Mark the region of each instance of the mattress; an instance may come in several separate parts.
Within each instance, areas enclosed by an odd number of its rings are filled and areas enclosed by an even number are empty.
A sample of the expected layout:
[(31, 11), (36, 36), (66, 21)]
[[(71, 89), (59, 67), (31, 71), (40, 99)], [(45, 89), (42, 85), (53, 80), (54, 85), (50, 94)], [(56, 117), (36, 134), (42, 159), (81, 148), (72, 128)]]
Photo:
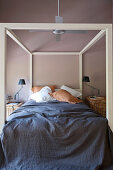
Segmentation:
[(49, 102), (36, 103), (35, 101), (31, 100), (15, 111), (9, 117), (7, 122), (4, 126), (1, 134), (0, 153), (0, 169), (17, 170), (76, 170), (88, 170), (113, 169), (113, 157), (112, 153), (113, 147), (113, 137), (111, 132), (109, 128), (107, 119), (97, 114), (91, 110), (88, 106), (83, 103), (75, 104), (71, 104), (64, 102), (55, 101)]

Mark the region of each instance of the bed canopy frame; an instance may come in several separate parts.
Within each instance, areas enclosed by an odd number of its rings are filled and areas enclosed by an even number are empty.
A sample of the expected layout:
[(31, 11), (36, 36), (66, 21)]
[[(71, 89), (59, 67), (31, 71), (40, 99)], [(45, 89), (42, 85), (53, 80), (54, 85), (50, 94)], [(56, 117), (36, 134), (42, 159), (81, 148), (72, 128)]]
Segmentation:
[[(77, 24), (59, 23), (61, 24), (55, 23), (1, 23), (0, 26), (0, 83), (1, 81), (0, 90), (0, 132), (2, 129), (6, 118), (5, 109), (5, 85), (6, 87), (5, 80), (5, 68), (6, 48), (6, 35), (10, 36), (13, 40), (27, 52), (30, 56), (30, 85), (32, 88), (32, 56), (35, 55), (56, 55), (54, 54), (61, 55), (79, 55), (79, 81), (80, 91), (82, 91), (82, 55), (91, 47), (101, 38), (105, 35), (106, 35), (106, 116), (108, 120), (109, 125), (112, 131), (113, 131), (113, 70), (112, 49), (112, 24)], [(47, 30), (56, 30), (54, 29), (63, 30), (99, 30), (100, 32), (79, 52), (41, 52), (35, 51), (37, 52), (31, 52), (21, 41), (14, 33), (12, 30), (42, 30), (40, 29)]]

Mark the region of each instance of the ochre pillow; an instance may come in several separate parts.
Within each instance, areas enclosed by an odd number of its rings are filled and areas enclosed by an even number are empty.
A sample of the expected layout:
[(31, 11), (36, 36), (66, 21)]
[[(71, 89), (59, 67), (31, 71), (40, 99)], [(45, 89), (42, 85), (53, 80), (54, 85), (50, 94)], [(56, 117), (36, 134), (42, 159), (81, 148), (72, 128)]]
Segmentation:
[(57, 100), (65, 102), (71, 103), (75, 104), (73, 103), (79, 103), (83, 101), (73, 96), (68, 92), (65, 90), (61, 89), (57, 91), (49, 94), (51, 95), (51, 96)]
[[(44, 86), (36, 86), (32, 87), (32, 92), (35, 93), (40, 91)], [(54, 85), (50, 85), (52, 86), (48, 86), (51, 88), (52, 92), (54, 92), (56, 88), (56, 86)]]

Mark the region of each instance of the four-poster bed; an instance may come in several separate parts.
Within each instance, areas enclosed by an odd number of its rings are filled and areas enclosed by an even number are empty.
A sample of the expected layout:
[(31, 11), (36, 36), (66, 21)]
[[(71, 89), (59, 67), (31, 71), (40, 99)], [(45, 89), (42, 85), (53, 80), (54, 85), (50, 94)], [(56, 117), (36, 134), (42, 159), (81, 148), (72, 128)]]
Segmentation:
[(59, 23), (61, 24), (45, 23), (1, 23), (0, 26), (0, 60), (1, 58), (0, 67), (1, 71), (0, 69), (1, 74), (0, 79), (2, 83), (0, 87), (0, 94), (1, 98), (0, 103), (0, 111), (1, 115), (0, 124), (0, 128), (1, 130), (3, 126), (5, 121), (5, 65), (6, 45), (6, 34), (8, 35), (26, 51), (30, 56), (30, 85), (32, 88), (32, 55), (38, 54), (42, 55), (47, 54), (61, 54), (61, 53), (65, 55), (69, 52), (34, 52), (32, 53), (19, 39), (14, 33), (12, 30), (14, 29), (17, 30), (36, 30), (40, 29), (47, 30), (52, 30), (56, 29), (63, 30), (100, 30), (100, 32), (79, 52), (70, 52), (68, 53), (72, 55), (79, 55), (79, 73), (80, 89), (82, 92), (82, 56), (84, 52), (85, 52), (94, 44), (104, 35), (106, 35), (106, 101), (107, 105), (106, 109), (106, 113), (109, 124), (113, 132), (113, 123), (112, 125), (113, 119), (113, 104), (112, 106), (113, 98), (113, 83), (112, 79), (113, 75), (112, 58), (112, 24), (67, 24)]
[[(6, 34), (8, 35), (27, 52), (30, 56), (30, 88), (32, 88), (32, 59), (33, 55), (51, 55), (55, 54), (60, 55), (79, 55), (79, 83), (81, 93), (82, 91), (82, 55), (103, 36), (106, 35), (106, 99), (107, 107), (106, 111), (107, 119), (100, 116), (95, 113), (87, 106), (79, 101), (75, 104), (71, 101), (68, 103), (61, 100), (57, 101), (52, 99), (48, 102), (37, 102), (32, 100), (28, 101), (20, 108), (16, 111), (10, 116), (9, 115), (8, 121), (4, 127), (1, 136), (1, 145), (3, 149), (5, 157), (6, 167), (10, 170), (14, 165), (18, 168), (35, 169), (56, 169), (66, 169), (70, 170), (81, 169), (97, 169), (111, 165), (113, 163), (112, 158), (112, 142), (109, 128), (107, 122), (113, 132), (113, 127), (112, 123), (113, 119), (113, 108), (112, 104), (113, 100), (113, 86), (112, 77), (113, 73), (112, 62), (112, 28), (111, 24), (26, 24), (17, 24), (1, 24), (0, 31), (0, 49), (1, 63), (0, 68), (3, 73), (0, 78), (3, 83), (0, 88), (1, 96), (0, 105), (1, 105), (0, 109), (1, 115), (0, 126), (1, 130), (5, 120), (5, 54)], [(24, 29), (29, 30), (48, 29), (52, 30), (56, 29), (67, 30), (65, 29), (74, 30), (100, 30), (100, 32), (79, 52), (32, 52), (20, 41), (18, 37), (14, 34), (13, 29)], [(54, 92), (53, 93), (48, 86), (41, 89), (43, 90), (48, 90), (47, 94), (51, 94), (49, 97), (54, 95), (62, 91)], [(64, 89), (63, 93), (67, 93)], [(108, 159), (104, 159), (106, 155)], [(111, 144), (109, 147), (109, 142), (111, 142)]]

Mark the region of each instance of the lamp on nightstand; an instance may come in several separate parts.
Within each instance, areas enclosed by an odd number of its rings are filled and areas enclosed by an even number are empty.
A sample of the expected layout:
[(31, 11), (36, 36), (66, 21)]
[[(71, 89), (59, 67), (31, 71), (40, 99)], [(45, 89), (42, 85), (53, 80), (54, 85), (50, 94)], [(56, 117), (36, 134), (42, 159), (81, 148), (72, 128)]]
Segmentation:
[[(93, 89), (98, 91), (98, 97), (100, 94), (100, 89), (94, 87), (88, 84), (85, 84), (88, 86), (92, 88)], [(90, 82), (89, 76), (84, 76), (82, 81), (85, 82)]]
[(21, 87), (18, 92), (14, 95), (14, 100), (16, 100), (16, 96), (18, 95), (18, 103), (19, 101), (19, 94), (23, 87), (23, 85), (25, 85), (26, 84), (24, 79), (19, 79), (18, 84), (19, 85), (21, 85)]

